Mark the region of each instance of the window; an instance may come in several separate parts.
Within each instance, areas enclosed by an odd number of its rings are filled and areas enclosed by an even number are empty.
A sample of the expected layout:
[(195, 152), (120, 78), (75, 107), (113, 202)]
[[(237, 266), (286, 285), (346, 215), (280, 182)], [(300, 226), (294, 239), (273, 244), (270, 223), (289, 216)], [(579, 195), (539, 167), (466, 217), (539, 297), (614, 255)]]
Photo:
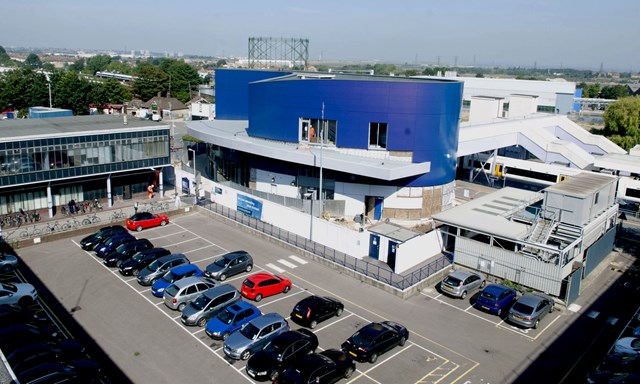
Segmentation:
[(597, 205), (598, 203), (599, 197), (599, 193), (598, 191), (595, 195), (594, 200), (594, 205)]
[(386, 149), (387, 147), (387, 123), (371, 122), (369, 129), (369, 148), (373, 148)]

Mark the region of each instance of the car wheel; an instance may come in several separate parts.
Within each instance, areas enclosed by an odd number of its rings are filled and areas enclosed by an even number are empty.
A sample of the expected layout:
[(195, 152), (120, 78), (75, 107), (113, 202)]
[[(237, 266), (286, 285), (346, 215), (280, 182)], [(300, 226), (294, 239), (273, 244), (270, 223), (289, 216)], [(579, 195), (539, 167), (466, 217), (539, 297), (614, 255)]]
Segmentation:
[(372, 353), (369, 358), (369, 362), (373, 364), (374, 363), (377, 361), (378, 355), (377, 353)]
[(540, 321), (538, 318), (534, 323), (533, 325), (533, 329), (537, 329), (539, 325)]
[(246, 351), (242, 352), (241, 357), (240, 355), (241, 360), (246, 360), (250, 357), (251, 353), (249, 350), (244, 350)]
[(245, 270), (246, 272), (250, 272), (252, 270), (253, 266), (254, 265), (251, 264), (247, 265), (247, 266)]
[(142, 231), (142, 227), (140, 225), (136, 227), (136, 231), (138, 232)]
[(338, 308), (336, 311), (335, 316), (337, 317), (341, 316), (341, 315), (343, 311), (343, 309), (342, 308)]
[(177, 308), (180, 312), (186, 307), (186, 303), (181, 303)]
[(465, 299), (467, 295), (467, 291), (463, 291), (460, 297), (461, 299)]
[(132, 270), (132, 275), (136, 277), (139, 275), (139, 270), (135, 269)]
[(30, 305), (34, 302), (33, 298), (27, 296), (20, 299), (18, 303), (20, 307), (26, 307)]
[(206, 318), (202, 318), (198, 320), (197, 325), (200, 327), (204, 327), (206, 325), (207, 321), (207, 319)]
[(222, 335), (222, 339), (225, 340), (229, 337), (230, 333), (228, 332), (226, 332)]
[(12, 271), (13, 267), (10, 265), (6, 265), (2, 267), (2, 271), (3, 273), (7, 273), (11, 271)]
[(500, 309), (502, 308), (498, 309), (497, 314), (498, 317), (501, 317), (502, 313), (502, 309)]
[(484, 288), (486, 284), (486, 281), (482, 281), (480, 285), (480, 288)]
[(309, 324), (309, 326), (312, 330), (313, 329), (317, 326), (317, 322), (316, 320), (312, 320)]
[(406, 338), (404, 335), (399, 341), (398, 345), (400, 346), (404, 346), (406, 342)]
[(350, 366), (345, 371), (343, 377), (348, 379), (349, 378), (351, 377), (354, 371), (354, 368)]
[(277, 369), (273, 371), (270, 376), (270, 380), (273, 382), (274, 381), (278, 378), (280, 374), (278, 370)]
[(257, 302), (261, 301), (262, 300), (262, 296), (263, 295), (260, 294), (256, 295), (254, 300)]
[(222, 273), (224, 274), (222, 274), (219, 276), (219, 280), (222, 281), (226, 280), (226, 274)]
[(282, 292), (285, 293), (286, 293), (290, 290), (290, 286), (285, 286)]
[(160, 226), (165, 226), (167, 224), (165, 220), (163, 220), (160, 222)]
[(122, 260), (118, 260), (116, 263), (116, 266), (119, 267), (121, 266), (123, 262)]

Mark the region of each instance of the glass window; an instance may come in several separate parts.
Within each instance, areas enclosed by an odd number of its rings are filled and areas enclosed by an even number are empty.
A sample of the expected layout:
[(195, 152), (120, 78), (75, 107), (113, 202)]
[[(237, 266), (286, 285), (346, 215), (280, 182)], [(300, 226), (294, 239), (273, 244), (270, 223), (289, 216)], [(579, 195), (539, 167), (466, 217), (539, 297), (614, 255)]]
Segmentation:
[(371, 122), (369, 129), (369, 148), (376, 148), (387, 149), (387, 123), (383, 123)]

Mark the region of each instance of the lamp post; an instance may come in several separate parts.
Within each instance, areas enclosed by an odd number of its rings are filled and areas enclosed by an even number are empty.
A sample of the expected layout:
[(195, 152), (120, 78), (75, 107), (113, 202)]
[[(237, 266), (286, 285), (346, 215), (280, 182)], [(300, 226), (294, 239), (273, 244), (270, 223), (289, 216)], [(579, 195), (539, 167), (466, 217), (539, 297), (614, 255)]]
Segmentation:
[(187, 148), (188, 151), (193, 152), (193, 171), (194, 175), (195, 191), (195, 203), (197, 203), (198, 197), (198, 184), (197, 180), (196, 163), (196, 152), (195, 150), (191, 148)]
[(322, 104), (322, 110), (320, 126), (320, 142), (321, 146), (320, 157), (319, 183), (320, 210), (320, 217), (322, 217), (324, 212), (323, 201), (323, 159), (323, 150), (325, 127), (326, 123), (324, 119), (324, 101)]
[(49, 74), (45, 72), (44, 74), (48, 83), (49, 104), (49, 107), (52, 108), (52, 99), (51, 86), (51, 82)]

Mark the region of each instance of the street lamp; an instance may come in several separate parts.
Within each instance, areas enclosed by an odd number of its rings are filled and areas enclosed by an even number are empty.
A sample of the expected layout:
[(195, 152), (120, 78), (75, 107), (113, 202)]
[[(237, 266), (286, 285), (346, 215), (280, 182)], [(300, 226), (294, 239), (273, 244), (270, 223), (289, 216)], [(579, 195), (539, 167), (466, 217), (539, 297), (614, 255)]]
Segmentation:
[(49, 107), (52, 108), (52, 99), (51, 86), (51, 82), (50, 77), (48, 73), (44, 72), (44, 74), (48, 83), (49, 102)]
[(187, 148), (188, 151), (193, 152), (193, 168), (195, 187), (195, 201), (197, 204), (198, 194), (198, 184), (197, 180), (196, 163), (196, 152), (195, 150), (191, 148)]

